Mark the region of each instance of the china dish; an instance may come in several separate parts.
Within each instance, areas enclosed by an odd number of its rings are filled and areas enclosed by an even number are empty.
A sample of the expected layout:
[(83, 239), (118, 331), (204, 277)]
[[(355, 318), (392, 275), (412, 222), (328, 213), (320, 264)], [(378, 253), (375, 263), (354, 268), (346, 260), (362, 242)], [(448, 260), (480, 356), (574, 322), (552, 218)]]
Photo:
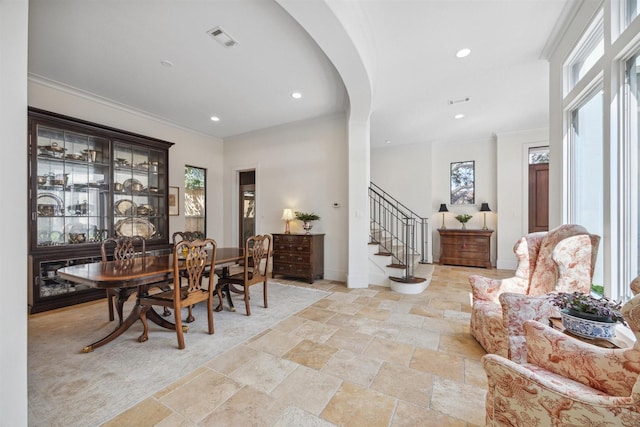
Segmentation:
[(144, 187), (141, 182), (135, 179), (128, 179), (124, 181), (123, 186), (125, 192), (138, 192), (143, 191)]
[(147, 220), (140, 218), (129, 218), (118, 221), (116, 225), (115, 230), (117, 237), (124, 236), (129, 237), (138, 236), (147, 239), (153, 236), (155, 232), (155, 227)]
[(37, 204), (38, 212), (39, 216), (53, 216), (58, 215), (64, 213), (63, 203), (62, 199), (54, 194), (50, 193), (42, 193), (37, 196)]
[(132, 200), (128, 199), (120, 199), (115, 204), (115, 212), (119, 215), (133, 215), (137, 209), (137, 205)]

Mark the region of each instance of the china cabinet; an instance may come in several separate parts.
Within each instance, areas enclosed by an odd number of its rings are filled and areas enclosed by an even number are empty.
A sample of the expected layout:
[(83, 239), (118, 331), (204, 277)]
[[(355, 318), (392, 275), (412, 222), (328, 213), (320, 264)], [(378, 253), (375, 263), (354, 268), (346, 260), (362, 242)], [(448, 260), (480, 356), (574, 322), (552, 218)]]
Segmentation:
[(168, 249), (168, 151), (172, 143), (127, 132), (36, 109), (30, 108), (28, 136), (29, 158), (29, 280), (29, 307), (33, 313), (105, 297), (105, 290), (87, 288), (66, 282), (57, 276), (56, 270), (64, 266), (97, 261), (100, 257), (100, 242), (107, 237), (140, 235), (147, 240), (146, 246), (149, 251), (160, 251)]

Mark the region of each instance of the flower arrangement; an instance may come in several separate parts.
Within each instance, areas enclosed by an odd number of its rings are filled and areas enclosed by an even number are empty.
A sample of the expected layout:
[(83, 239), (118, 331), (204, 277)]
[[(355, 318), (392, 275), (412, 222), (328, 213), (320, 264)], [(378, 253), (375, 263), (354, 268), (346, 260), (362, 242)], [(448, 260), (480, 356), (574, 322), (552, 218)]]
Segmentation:
[(466, 214), (460, 214), (455, 217), (460, 223), (464, 224), (468, 222), (472, 217), (472, 215)]
[(626, 322), (621, 312), (622, 303), (611, 300), (605, 297), (597, 298), (590, 295), (586, 295), (578, 292), (572, 293), (559, 293), (553, 297), (552, 302), (561, 309), (567, 310), (570, 314), (579, 317), (588, 318), (592, 319), (593, 317), (605, 319), (604, 321), (612, 323), (619, 322), (626, 325)]
[(320, 219), (320, 217), (314, 213), (306, 213), (298, 211), (295, 211), (295, 218), (301, 221), (306, 222), (318, 220)]

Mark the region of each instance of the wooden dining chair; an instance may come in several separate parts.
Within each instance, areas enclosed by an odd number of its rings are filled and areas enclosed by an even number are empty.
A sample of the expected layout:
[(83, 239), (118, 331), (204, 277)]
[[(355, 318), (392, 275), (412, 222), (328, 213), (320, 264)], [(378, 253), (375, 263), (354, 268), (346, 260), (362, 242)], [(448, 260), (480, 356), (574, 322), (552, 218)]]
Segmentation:
[(263, 283), (263, 293), (264, 307), (268, 308), (267, 286), (269, 271), (271, 267), (272, 253), (272, 236), (267, 234), (251, 236), (245, 241), (243, 271), (229, 276), (219, 278), (216, 289), (221, 307), (223, 299), (222, 291), (229, 293), (229, 286), (238, 286), (243, 288), (244, 300), (246, 308), (246, 314), (251, 316), (250, 300), (250, 292), (249, 290), (252, 285)]
[[(145, 243), (145, 239), (140, 236), (135, 236), (131, 237), (125, 236), (108, 238), (102, 241), (101, 248), (101, 257), (103, 262), (114, 260), (120, 261), (129, 260), (138, 257), (144, 257), (146, 253)], [(119, 319), (119, 325), (123, 324), (123, 305), (132, 293), (135, 292), (135, 288), (107, 288), (106, 291), (110, 321), (114, 321), (114, 306), (116, 307)]]
[[(144, 330), (138, 341), (143, 342), (148, 339), (148, 330), (147, 313), (154, 305), (172, 308), (174, 313), (175, 325), (179, 349), (185, 349), (184, 334), (188, 329), (186, 325), (183, 330), (181, 315), (181, 308), (190, 307), (200, 302), (207, 301), (208, 325), (208, 334), (214, 334), (213, 311), (213, 286), (208, 286), (206, 290), (202, 286), (203, 273), (208, 268), (210, 272), (215, 268), (216, 242), (212, 239), (182, 241), (175, 246), (173, 254), (173, 289), (150, 295), (144, 295), (139, 298), (140, 312), (140, 318), (143, 324)], [(182, 286), (182, 278), (186, 278), (186, 285)], [(180, 275), (182, 271), (186, 272), (185, 276)], [(209, 251), (212, 256), (208, 262)], [(185, 247), (186, 256), (182, 254)]]
[[(172, 234), (172, 240), (174, 251), (177, 244), (183, 241), (187, 241), (192, 242), (196, 240), (202, 240), (205, 238), (203, 233), (198, 231), (177, 231)], [(192, 307), (188, 307), (188, 315), (184, 322), (190, 323), (194, 321), (195, 319), (192, 311)], [(203, 278), (210, 278), (211, 272), (207, 266), (202, 275)], [(186, 272), (181, 270), (181, 277), (186, 277)]]

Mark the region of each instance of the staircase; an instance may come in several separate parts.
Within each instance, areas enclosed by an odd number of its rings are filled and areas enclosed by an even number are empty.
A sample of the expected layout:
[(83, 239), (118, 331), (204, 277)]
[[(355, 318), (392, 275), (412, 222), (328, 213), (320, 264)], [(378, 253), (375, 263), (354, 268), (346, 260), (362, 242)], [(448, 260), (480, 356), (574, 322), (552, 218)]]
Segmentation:
[(417, 294), (422, 292), (430, 283), (433, 266), (427, 263), (428, 242), (427, 238), (429, 234), (428, 220), (416, 214), (372, 182), (369, 188), (370, 210), (369, 277), (369, 283), (384, 286), (389, 286), (394, 291), (406, 294)]

